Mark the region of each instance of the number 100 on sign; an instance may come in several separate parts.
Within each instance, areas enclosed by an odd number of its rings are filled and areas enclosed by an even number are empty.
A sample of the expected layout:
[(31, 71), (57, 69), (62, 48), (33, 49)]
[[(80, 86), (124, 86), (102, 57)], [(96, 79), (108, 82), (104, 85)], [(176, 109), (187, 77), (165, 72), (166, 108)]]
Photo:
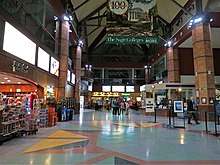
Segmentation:
[(128, 1), (126, 0), (109, 0), (108, 5), (109, 5), (109, 9), (116, 14), (120, 15), (125, 13), (128, 9)]

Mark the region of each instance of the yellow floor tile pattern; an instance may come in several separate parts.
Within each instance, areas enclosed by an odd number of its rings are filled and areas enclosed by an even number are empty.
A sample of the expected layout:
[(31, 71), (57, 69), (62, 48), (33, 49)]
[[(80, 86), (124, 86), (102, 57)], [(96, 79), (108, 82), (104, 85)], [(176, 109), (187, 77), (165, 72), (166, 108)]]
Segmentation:
[(41, 141), (37, 143), (23, 152), (21, 153), (27, 153), (31, 152), (38, 151), (51, 148), (65, 145), (70, 144), (77, 143), (75, 142), (80, 142), (88, 140), (88, 137), (80, 135), (73, 133), (60, 130), (57, 131), (49, 136), (48, 137), (48, 138)]
[(141, 126), (146, 128), (149, 127), (153, 127), (161, 124), (155, 123), (140, 123)]

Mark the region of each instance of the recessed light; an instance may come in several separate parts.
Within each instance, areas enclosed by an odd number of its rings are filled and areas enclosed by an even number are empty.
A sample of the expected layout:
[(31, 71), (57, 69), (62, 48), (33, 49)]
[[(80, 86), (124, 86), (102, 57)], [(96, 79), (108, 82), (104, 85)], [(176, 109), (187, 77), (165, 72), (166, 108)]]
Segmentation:
[(11, 80), (7, 80), (7, 82), (11, 82)]
[(3, 78), (6, 80), (9, 78), (5, 77)]
[(1, 82), (3, 84), (6, 82)]
[(21, 84), (21, 82), (18, 82), (18, 84)]

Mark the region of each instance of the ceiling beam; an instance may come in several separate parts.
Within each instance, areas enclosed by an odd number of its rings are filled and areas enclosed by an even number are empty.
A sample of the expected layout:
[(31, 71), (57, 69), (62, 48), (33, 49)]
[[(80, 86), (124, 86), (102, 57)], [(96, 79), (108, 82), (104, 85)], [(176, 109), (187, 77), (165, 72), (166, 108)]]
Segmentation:
[(106, 17), (107, 15), (105, 12), (103, 15), (97, 16), (92, 17), (87, 20), (88, 21), (98, 19), (102, 17)]
[(103, 29), (96, 38), (91, 44), (89, 47), (89, 49), (90, 51), (94, 49), (106, 34), (106, 28), (103, 28)]

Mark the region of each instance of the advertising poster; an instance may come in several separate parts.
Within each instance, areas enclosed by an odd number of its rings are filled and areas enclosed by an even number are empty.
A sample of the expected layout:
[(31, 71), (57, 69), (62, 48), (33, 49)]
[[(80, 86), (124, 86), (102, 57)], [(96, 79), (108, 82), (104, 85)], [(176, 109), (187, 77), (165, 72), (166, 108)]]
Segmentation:
[(154, 108), (155, 103), (154, 102), (154, 98), (146, 98), (146, 109), (145, 107), (146, 112), (154, 112), (155, 106)]
[(71, 82), (71, 71), (69, 70), (67, 70), (67, 81), (70, 82)]
[(39, 47), (38, 54), (37, 66), (42, 69), (44, 69), (44, 70), (49, 72), (49, 65), (50, 55), (42, 49)]
[(106, 43), (109, 44), (157, 44), (159, 39), (156, 33), (157, 30), (154, 25), (156, 23), (157, 9), (156, 0), (109, 0), (107, 5), (107, 32)]
[(51, 62), (50, 69), (50, 73), (55, 75), (58, 76), (59, 74), (59, 63), (55, 58), (51, 57)]
[(174, 113), (183, 113), (184, 108), (183, 105), (183, 101), (174, 101)]
[(74, 84), (75, 84), (75, 74), (73, 72), (71, 75), (71, 83)]

